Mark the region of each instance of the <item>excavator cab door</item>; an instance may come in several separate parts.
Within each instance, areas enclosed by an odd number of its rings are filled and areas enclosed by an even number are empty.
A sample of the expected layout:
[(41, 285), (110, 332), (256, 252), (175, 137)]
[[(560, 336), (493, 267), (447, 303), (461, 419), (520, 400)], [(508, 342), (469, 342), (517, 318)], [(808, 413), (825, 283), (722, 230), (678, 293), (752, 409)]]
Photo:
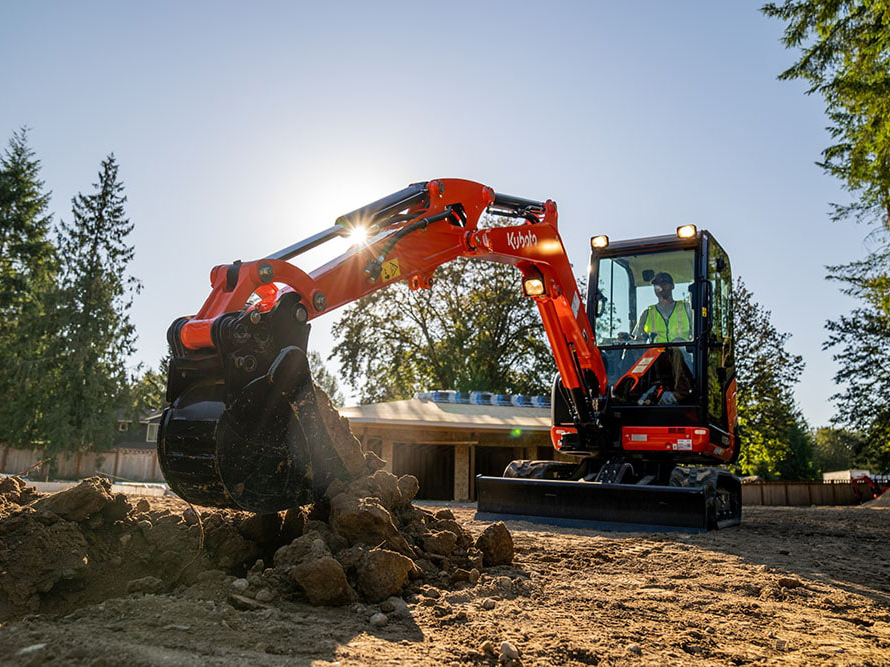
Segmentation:
[(667, 455), (677, 462), (704, 463), (729, 460), (738, 450), (735, 435), (735, 385), (732, 325), (732, 279), (728, 256), (708, 231), (700, 230), (690, 237), (663, 236), (617, 242), (593, 249), (589, 285), (589, 314), (607, 373), (611, 422), (615, 425), (614, 441), (620, 441), (623, 449)]
[(706, 262), (706, 311), (702, 314), (705, 325), (704, 350), (706, 371), (703, 378), (706, 398), (706, 415), (711, 431), (712, 440), (717, 440), (732, 450), (731, 463), (737, 459), (739, 451), (737, 431), (736, 386), (734, 359), (733, 305), (732, 294), (732, 274), (728, 256), (716, 240), (711, 235), (705, 235), (703, 241), (703, 258)]

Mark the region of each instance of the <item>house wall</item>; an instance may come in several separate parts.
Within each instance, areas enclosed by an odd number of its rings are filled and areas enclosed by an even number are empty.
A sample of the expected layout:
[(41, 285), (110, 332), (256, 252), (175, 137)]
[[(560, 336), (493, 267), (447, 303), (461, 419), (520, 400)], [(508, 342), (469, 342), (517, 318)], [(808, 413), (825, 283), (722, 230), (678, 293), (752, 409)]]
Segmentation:
[(351, 426), (365, 449), (374, 451), (387, 462), (385, 470), (397, 475), (410, 474), (416, 476), (422, 485), (417, 499), (470, 501), (475, 499), (475, 478), (477, 474), (500, 475), (509, 461), (524, 458), (537, 458), (540, 451), (552, 452), (549, 440), (549, 433), (527, 432), (518, 437), (508, 432), (479, 432), (466, 429), (417, 429), (406, 427), (395, 428), (360, 425), (353, 422)]

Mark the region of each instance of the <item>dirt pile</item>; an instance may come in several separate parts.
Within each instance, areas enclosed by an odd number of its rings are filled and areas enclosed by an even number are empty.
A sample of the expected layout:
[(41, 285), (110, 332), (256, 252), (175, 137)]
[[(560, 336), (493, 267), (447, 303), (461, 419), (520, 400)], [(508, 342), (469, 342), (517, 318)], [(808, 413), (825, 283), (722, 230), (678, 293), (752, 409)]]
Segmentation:
[(399, 478), (381, 469), (382, 461), (371, 456), (361, 476), (349, 483), (335, 482), (320, 502), (278, 514), (254, 515), (241, 512), (202, 509), (178, 511), (163, 508), (164, 501), (139, 500), (135, 506), (122, 495), (112, 495), (109, 481), (93, 477), (66, 491), (42, 497), (18, 478), (5, 478), (0, 489), (0, 621), (32, 613), (66, 613), (78, 607), (129, 594), (161, 593), (211, 586), (235, 608), (261, 608), (280, 596), (319, 605), (336, 605), (359, 601), (377, 603), (396, 596), (420, 592), (427, 584), (455, 590), (475, 585), (486, 566), (505, 563), (512, 559), (512, 537), (503, 526), (493, 527), (476, 541), (456, 520), (449, 509), (434, 513), (411, 504), (419, 485), (411, 475)]
[(886, 491), (872, 500), (869, 501), (862, 504), (863, 507), (890, 507), (890, 491)]

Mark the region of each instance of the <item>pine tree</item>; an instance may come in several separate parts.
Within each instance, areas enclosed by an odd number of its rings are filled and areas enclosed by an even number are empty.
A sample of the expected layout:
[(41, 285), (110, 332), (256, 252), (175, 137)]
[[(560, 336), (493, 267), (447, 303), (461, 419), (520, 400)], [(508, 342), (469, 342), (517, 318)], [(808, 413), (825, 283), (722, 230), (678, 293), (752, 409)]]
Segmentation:
[(806, 93), (823, 95), (830, 124), (828, 129), (834, 143), (823, 151), (822, 170), (838, 179), (853, 199), (844, 205), (833, 204), (833, 218), (864, 221), (877, 227), (871, 234), (878, 247), (862, 261), (828, 268), (843, 285), (842, 291), (861, 300), (863, 304), (849, 315), (827, 324), (829, 338), (825, 348), (832, 348), (841, 367), (834, 379), (845, 388), (834, 396), (840, 409), (835, 422), (865, 434), (868, 444), (858, 461), (890, 468), (890, 390), (887, 385), (888, 321), (890, 317), (890, 280), (887, 268), (890, 257), (890, 135), (890, 3), (886, 0), (784, 0), (783, 4), (767, 3), (761, 11), (786, 22), (783, 42), (786, 47), (800, 50), (800, 59), (780, 75), (779, 79), (807, 81), (811, 86)]
[(831, 123), (828, 128), (834, 143), (823, 151), (823, 160), (817, 164), (836, 178), (855, 196), (852, 204), (834, 205), (834, 217), (877, 222), (890, 230), (890, 2), (882, 0), (786, 0), (782, 4), (768, 3), (761, 9), (765, 15), (783, 20), (787, 23), (782, 41), (787, 48), (800, 48), (800, 59), (780, 75), (781, 80), (803, 80), (810, 84), (807, 94), (819, 93), (826, 100), (826, 113)]
[(890, 248), (873, 254), (864, 260), (841, 266), (830, 267), (831, 279), (841, 283), (843, 293), (859, 300), (860, 304), (849, 314), (827, 324), (830, 336), (824, 347), (832, 350), (839, 367), (834, 379), (842, 389), (833, 396), (839, 409), (834, 421), (839, 425), (862, 434), (865, 444), (856, 454), (854, 461), (856, 465), (890, 472)]
[(43, 181), (39, 179), (40, 163), (27, 142), (27, 130), (23, 128), (13, 135), (0, 162), (0, 397), (0, 441), (22, 446), (31, 445), (41, 438), (38, 426), (46, 407), (45, 402), (51, 378), (46, 369), (47, 350), (52, 331), (47, 325), (46, 309), (49, 295), (55, 288), (57, 272), (57, 256), (50, 238), (51, 216), (48, 212), (50, 194), (43, 189)]
[(101, 449), (111, 444), (119, 412), (126, 409), (128, 401), (126, 359), (134, 351), (136, 334), (128, 314), (134, 296), (142, 287), (134, 277), (127, 277), (127, 268), (134, 255), (134, 248), (127, 242), (134, 225), (125, 217), (123, 186), (118, 177), (118, 165), (112, 153), (102, 163), (94, 192), (88, 195), (78, 194), (72, 200), (72, 222), (60, 224), (60, 253), (62, 260), (62, 278), (55, 308), (60, 336), (55, 356), (59, 374), (51, 413), (47, 424), (53, 449)]
[(738, 466), (743, 474), (760, 476), (769, 479), (808, 479), (814, 477), (813, 454), (813, 443), (806, 424), (793, 396), (793, 388), (797, 383), (804, 368), (803, 357), (789, 353), (785, 346), (790, 335), (777, 331), (770, 321), (771, 313), (756, 302), (742, 280), (738, 277), (733, 291), (734, 303), (734, 330), (736, 337), (736, 368), (738, 380), (738, 413), (743, 442), (743, 447)]

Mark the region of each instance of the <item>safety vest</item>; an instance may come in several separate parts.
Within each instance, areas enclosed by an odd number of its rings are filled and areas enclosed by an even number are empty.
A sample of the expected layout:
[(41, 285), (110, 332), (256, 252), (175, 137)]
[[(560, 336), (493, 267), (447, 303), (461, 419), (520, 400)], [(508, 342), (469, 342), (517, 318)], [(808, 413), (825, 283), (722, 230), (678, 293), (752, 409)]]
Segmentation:
[(676, 301), (667, 322), (655, 305), (649, 306), (643, 330), (648, 334), (656, 333), (654, 342), (670, 342), (677, 339), (686, 340), (691, 340), (691, 325), (689, 315), (683, 302)]

